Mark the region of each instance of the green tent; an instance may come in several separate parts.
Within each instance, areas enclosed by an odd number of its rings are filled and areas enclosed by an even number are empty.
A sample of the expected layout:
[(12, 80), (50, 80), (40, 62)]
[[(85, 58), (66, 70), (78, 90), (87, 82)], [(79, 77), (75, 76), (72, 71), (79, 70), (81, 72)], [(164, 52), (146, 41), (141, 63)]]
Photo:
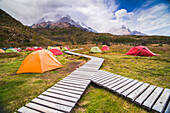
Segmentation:
[(61, 51), (67, 51), (69, 50), (65, 47), (62, 47)]
[(91, 52), (95, 53), (102, 52), (98, 47), (92, 47), (90, 51)]
[(55, 48), (53, 47), (48, 47), (47, 49), (49, 50)]
[(7, 53), (19, 53), (17, 50), (13, 49), (8, 49), (4, 52)]

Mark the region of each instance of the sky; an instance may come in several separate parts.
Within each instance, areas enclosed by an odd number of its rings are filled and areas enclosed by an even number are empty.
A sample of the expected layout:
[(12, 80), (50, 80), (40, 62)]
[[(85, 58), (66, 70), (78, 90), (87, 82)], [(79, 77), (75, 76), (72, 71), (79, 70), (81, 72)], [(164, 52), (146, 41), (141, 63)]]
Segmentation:
[(108, 32), (112, 29), (119, 28), (123, 25), (131, 30), (135, 30), (139, 31), (148, 35), (159, 35), (170, 36), (170, 0), (0, 0), (0, 8), (25, 25), (31, 25), (35, 23), (43, 17), (47, 16), (50, 17), (49, 20), (54, 20), (59, 15), (63, 16), (70, 15), (72, 19), (78, 22), (81, 22), (99, 32), (104, 32), (104, 33)]

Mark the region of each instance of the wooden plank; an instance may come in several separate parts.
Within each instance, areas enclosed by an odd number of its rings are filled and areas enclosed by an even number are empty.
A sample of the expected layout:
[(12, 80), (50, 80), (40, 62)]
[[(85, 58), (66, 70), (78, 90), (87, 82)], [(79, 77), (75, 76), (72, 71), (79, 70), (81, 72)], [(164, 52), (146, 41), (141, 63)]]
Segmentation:
[(115, 91), (119, 89), (124, 86), (133, 81), (133, 79), (129, 79), (124, 82), (116, 86), (111, 89), (113, 91)]
[(170, 100), (169, 102), (164, 113), (170, 113)]
[(59, 87), (53, 87), (55, 86), (51, 87), (53, 89), (62, 91), (72, 93), (80, 95), (84, 92), (82, 92), (73, 90), (61, 88)]
[(89, 81), (91, 80), (85, 81), (80, 80), (82, 81), (78, 80), (73, 79), (75, 80), (71, 79), (63, 79), (59, 81), (68, 82), (72, 82), (82, 84), (88, 84), (92, 81)]
[(117, 76), (113, 76), (113, 77), (105, 81), (99, 83), (102, 85), (103, 85), (112, 81), (120, 77), (118, 74)]
[(77, 102), (79, 100), (77, 98), (69, 97), (64, 95), (53, 93), (51, 93), (46, 91), (41, 94), (45, 95), (57, 98), (70, 101), (73, 102)]
[(117, 90), (116, 89), (116, 93), (121, 94), (122, 93), (134, 85), (139, 81), (135, 80), (131, 82), (125, 86)]
[(111, 77), (106, 77), (102, 79), (97, 80), (93, 80), (97, 83), (100, 84), (102, 82), (107, 81), (105, 80), (109, 80), (115, 77), (113, 76), (109, 76)]
[(108, 83), (103, 85), (103, 86), (108, 88), (109, 85), (110, 87), (110, 85), (115, 83), (119, 81), (125, 77), (117, 77), (117, 78), (110, 82), (108, 82)]
[(63, 79), (64, 80), (70, 80), (79, 81), (86, 82), (90, 82), (92, 80), (88, 80), (80, 78), (76, 78), (68, 76)]
[(82, 86), (69, 83), (59, 82), (57, 84), (68, 86), (79, 88), (85, 89), (86, 88), (88, 84), (86, 86)]
[(99, 70), (96, 68), (76, 68), (76, 70), (83, 71), (93, 72), (97, 72)]
[(68, 86), (56, 84), (54, 86), (56, 87), (68, 89), (78, 91), (83, 92), (84, 90), (85, 89), (79, 88), (77, 88)]
[(135, 90), (130, 94), (127, 96), (128, 99), (132, 101), (133, 101), (142, 93), (148, 88), (150, 84), (146, 83), (144, 83), (144, 84)]
[(127, 89), (127, 90), (120, 94), (125, 97), (132, 92), (143, 84), (143, 82), (139, 82), (137, 83), (131, 87)]
[(63, 82), (61, 83), (66, 83), (78, 85), (83, 86), (88, 86), (86, 85), (90, 83), (83, 83), (72, 81), (67, 81), (69, 80), (65, 81), (67, 80), (63, 80), (59, 81), (59, 83)]
[(60, 99), (47, 96), (43, 95), (39, 95), (38, 98), (46, 100), (52, 102), (64, 105), (73, 107), (73, 105), (74, 107), (76, 103), (64, 100)]
[(72, 75), (68, 75), (67, 77), (79, 78), (87, 80), (89, 80), (93, 77), (85, 77), (74, 75), (70, 74)]
[(91, 76), (95, 74), (94, 72), (81, 71), (77, 71), (77, 70), (73, 72), (70, 74), (77, 75), (82, 75), (91, 77)]
[(143, 104), (143, 106), (150, 110), (159, 97), (161, 94), (163, 90), (163, 88), (159, 87), (157, 87), (154, 91), (147, 99)]
[(122, 79), (108, 86), (108, 88), (112, 90), (112, 91), (115, 91), (111, 89), (114, 87), (126, 81), (127, 80), (129, 79), (125, 77), (125, 78)]
[(54, 109), (59, 110), (66, 112), (70, 112), (72, 109), (72, 107), (62, 105), (54, 103), (40, 99), (36, 98), (35, 98), (31, 101), (37, 104), (46, 106)]
[(37, 111), (36, 111), (32, 109), (25, 107), (21, 107), (21, 108), (17, 110), (17, 112), (24, 113), (42, 113)]
[(150, 85), (152, 86), (148, 86), (150, 87), (138, 97), (135, 101), (135, 104), (136, 102), (139, 106), (140, 105), (145, 101), (148, 96), (149, 98), (149, 95), (153, 92), (156, 87), (157, 86)]
[(165, 88), (165, 90), (164, 91), (155, 104), (152, 109), (153, 110), (157, 112), (158, 112), (162, 113), (165, 107), (169, 100), (170, 94), (170, 89)]
[(51, 113), (65, 113), (63, 112), (49, 108), (44, 106), (33, 103), (29, 103), (27, 104), (26, 105), (26, 106), (40, 111), (42, 112)]
[(58, 90), (50, 88), (46, 91), (59, 94), (71, 97), (78, 98), (79, 99), (81, 95), (77, 94), (76, 94), (65, 92)]
[[(102, 77), (96, 77), (96, 78), (93, 77), (93, 80), (94, 82), (99, 83), (100, 81), (109, 79), (109, 78), (112, 78), (113, 76), (102, 76)], [(99, 82), (98, 82), (99, 81)]]
[(68, 75), (69, 76), (82, 77), (82, 79), (87, 79), (85, 78), (90, 79), (92, 78), (92, 75), (82, 75), (70, 73), (72, 74)]

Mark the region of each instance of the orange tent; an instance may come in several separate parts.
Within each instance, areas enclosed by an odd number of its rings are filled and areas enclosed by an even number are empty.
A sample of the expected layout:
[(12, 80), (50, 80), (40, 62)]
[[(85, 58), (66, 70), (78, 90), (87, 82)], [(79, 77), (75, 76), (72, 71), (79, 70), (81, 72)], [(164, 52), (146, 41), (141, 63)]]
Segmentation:
[(40, 51), (36, 51), (29, 54), (22, 63), (17, 72), (17, 74), (22, 73), (45, 73), (43, 72), (47, 71), (58, 68), (63, 67), (59, 61), (54, 57), (52, 53), (45, 50), (38, 50)]
[(0, 49), (0, 53), (4, 53), (6, 52), (2, 49)]

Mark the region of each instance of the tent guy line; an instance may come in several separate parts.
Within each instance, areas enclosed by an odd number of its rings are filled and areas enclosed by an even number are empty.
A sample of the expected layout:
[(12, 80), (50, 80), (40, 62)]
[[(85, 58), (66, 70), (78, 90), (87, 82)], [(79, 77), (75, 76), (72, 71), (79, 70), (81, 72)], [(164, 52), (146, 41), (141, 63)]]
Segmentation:
[(67, 112), (71, 112), (74, 107), (81, 97), (87, 88), (91, 81), (101, 86), (110, 90), (114, 93), (118, 94), (130, 100), (131, 101), (143, 106), (148, 109), (151, 110), (161, 113), (163, 112), (168, 113), (170, 112), (170, 101), (169, 103), (170, 95), (170, 89), (158, 87), (145, 83), (125, 77), (108, 72), (100, 70), (99, 69), (102, 64), (104, 60), (105, 59), (96, 57), (72, 52), (77, 50), (79, 49), (77, 49), (69, 51), (65, 51), (65, 53), (73, 55), (80, 56), (87, 58), (88, 58), (92, 59), (79, 68), (78, 68), (73, 72), (69, 75), (61, 80), (53, 86), (45, 91), (40, 95), (24, 106), (17, 110), (17, 112), (24, 113), (29, 113), (50, 112), (55, 112), (60, 113)]

